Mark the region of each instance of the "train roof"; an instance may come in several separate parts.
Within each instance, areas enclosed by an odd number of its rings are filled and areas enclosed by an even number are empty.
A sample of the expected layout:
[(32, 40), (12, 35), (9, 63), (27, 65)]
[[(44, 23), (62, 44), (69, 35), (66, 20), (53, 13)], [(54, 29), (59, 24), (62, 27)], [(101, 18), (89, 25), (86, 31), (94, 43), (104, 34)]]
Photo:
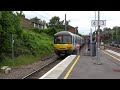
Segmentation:
[(61, 31), (57, 33), (53, 36), (65, 35), (72, 35), (70, 36), (76, 35), (68, 31)]

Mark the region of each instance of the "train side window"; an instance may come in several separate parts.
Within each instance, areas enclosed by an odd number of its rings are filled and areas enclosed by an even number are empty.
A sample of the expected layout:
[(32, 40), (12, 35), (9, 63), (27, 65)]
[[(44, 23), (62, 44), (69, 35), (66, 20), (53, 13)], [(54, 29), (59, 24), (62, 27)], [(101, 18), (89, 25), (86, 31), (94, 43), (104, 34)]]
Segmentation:
[(74, 36), (72, 42), (73, 44), (74, 46)]
[(77, 40), (75, 40), (76, 45), (77, 44)]
[(75, 37), (75, 44), (77, 44), (77, 37)]

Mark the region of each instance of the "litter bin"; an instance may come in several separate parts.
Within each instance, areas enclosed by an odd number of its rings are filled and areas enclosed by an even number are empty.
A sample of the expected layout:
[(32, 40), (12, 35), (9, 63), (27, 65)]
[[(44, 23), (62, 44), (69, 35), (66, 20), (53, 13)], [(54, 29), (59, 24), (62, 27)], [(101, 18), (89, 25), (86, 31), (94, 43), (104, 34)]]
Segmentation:
[(96, 42), (94, 40), (92, 43), (92, 56), (96, 56)]

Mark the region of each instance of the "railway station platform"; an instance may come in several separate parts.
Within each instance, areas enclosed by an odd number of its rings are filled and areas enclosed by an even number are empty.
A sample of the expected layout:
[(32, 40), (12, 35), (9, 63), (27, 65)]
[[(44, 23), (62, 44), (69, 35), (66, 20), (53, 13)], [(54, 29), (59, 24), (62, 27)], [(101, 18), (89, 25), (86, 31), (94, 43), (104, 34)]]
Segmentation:
[(120, 56), (114, 53), (113, 53), (109, 50), (100, 50), (100, 62), (103, 64), (96, 64), (97, 56), (93, 56), (95, 57), (88, 55), (90, 54), (85, 54), (86, 51), (87, 53), (87, 48), (86, 48), (79, 54), (81, 55), (71, 55), (67, 57), (67, 58), (63, 60), (57, 65), (41, 77), (38, 79), (120, 79)]

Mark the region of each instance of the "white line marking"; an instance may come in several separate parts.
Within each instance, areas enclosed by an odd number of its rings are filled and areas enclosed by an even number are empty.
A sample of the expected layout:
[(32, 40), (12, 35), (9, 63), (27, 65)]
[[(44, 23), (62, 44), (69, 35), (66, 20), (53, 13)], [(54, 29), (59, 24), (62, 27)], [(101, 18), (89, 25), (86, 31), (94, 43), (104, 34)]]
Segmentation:
[(120, 53), (115, 52), (111, 50), (105, 50), (107, 51), (114, 54), (118, 56), (120, 56)]
[(67, 57), (54, 67), (41, 77), (38, 79), (57, 79), (62, 73), (66, 68), (72, 61), (76, 56), (77, 55), (71, 55)]

